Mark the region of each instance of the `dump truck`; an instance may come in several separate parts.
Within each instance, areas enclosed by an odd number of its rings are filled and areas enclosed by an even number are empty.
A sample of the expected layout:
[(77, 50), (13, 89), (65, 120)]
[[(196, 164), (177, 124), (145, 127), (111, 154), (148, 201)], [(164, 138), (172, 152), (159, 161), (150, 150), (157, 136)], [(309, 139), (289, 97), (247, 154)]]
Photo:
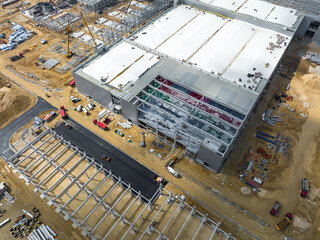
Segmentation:
[(277, 215), (280, 209), (280, 203), (278, 201), (274, 201), (276, 202), (273, 204), (271, 211), (270, 209), (270, 214), (273, 216)]
[(63, 119), (66, 119), (67, 117), (65, 113), (65, 111), (64, 106), (60, 106), (60, 114)]
[(75, 80), (74, 79), (69, 82), (69, 86), (74, 87), (75, 85)]
[(306, 198), (310, 190), (310, 187), (309, 182), (307, 178), (303, 178), (302, 181), (301, 191), (300, 196), (304, 198)]
[(275, 226), (276, 229), (279, 230), (283, 229), (285, 227), (290, 223), (293, 216), (292, 213), (288, 212), (281, 221), (277, 224)]

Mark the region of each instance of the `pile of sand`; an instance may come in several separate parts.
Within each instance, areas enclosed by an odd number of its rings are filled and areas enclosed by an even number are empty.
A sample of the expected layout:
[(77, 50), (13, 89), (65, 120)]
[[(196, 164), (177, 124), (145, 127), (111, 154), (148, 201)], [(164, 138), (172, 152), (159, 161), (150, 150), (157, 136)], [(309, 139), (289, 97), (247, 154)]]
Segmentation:
[(320, 75), (314, 74), (306, 74), (302, 76), (301, 79), (306, 85), (308, 85), (309, 88), (317, 90), (320, 90)]
[(0, 76), (0, 129), (6, 125), (15, 118), (29, 109), (33, 105), (35, 101), (35, 97), (34, 97), (29, 93), (13, 84), (9, 83), (9, 81)]

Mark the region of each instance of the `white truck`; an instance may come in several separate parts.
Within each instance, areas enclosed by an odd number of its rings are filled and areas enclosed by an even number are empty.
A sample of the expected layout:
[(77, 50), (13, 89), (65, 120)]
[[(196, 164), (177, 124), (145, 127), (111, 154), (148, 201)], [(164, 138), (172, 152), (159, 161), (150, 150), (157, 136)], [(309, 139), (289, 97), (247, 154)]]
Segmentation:
[(174, 176), (178, 178), (180, 177), (180, 174), (171, 167), (169, 166), (167, 166), (167, 168), (168, 172), (172, 174)]
[(81, 112), (81, 111), (83, 107), (81, 104), (77, 107), (77, 111), (80, 112)]

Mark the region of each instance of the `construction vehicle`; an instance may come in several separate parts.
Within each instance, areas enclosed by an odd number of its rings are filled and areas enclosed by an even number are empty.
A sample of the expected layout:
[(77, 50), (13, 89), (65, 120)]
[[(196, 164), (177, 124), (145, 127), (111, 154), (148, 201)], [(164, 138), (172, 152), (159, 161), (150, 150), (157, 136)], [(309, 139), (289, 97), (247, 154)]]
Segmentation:
[(180, 174), (171, 167), (169, 166), (167, 166), (167, 168), (168, 172), (172, 174), (174, 177), (179, 178), (180, 176)]
[(21, 54), (20, 52), (19, 54), (11, 56), (9, 59), (13, 62), (14, 62), (22, 58), (23, 56), (22, 52)]
[(62, 26), (65, 31), (65, 32), (67, 36), (67, 54), (65, 55), (67, 58), (71, 58), (72, 57), (74, 53), (70, 51), (70, 34), (72, 30), (71, 31), (69, 19), (68, 17), (68, 24), (69, 25), (65, 26), (53, 18), (48, 15), (45, 15), (49, 18), (57, 23), (61, 26)]
[(157, 176), (154, 178), (154, 182), (155, 181), (160, 184), (161, 183), (165, 182), (164, 181), (164, 178), (160, 177), (161, 176)]
[(83, 106), (81, 104), (77, 107), (77, 111), (80, 112), (82, 111)]
[(42, 130), (38, 128), (39, 129), (37, 129), (34, 131), (32, 131), (32, 135), (34, 136), (38, 136), (42, 131)]
[(105, 160), (108, 162), (112, 161), (111, 160), (111, 158), (106, 155), (104, 155), (101, 157), (104, 161)]
[(74, 97), (75, 96), (70, 96), (71, 101), (74, 103), (78, 102), (79, 100), (80, 102), (80, 98)]
[(67, 117), (65, 113), (65, 111), (64, 106), (60, 106), (60, 114), (63, 119), (66, 119)]
[(91, 37), (95, 45), (96, 46), (97, 46), (96, 42), (92, 33), (91, 32), (91, 31), (88, 26), (83, 14), (82, 14), (81, 10), (80, 13), (86, 26)]
[(94, 118), (93, 122), (96, 126), (97, 125), (104, 130), (108, 129), (106, 128), (108, 127), (104, 124), (100, 122), (99, 122), (95, 119)]
[(300, 196), (304, 198), (306, 198), (310, 190), (310, 187), (309, 182), (307, 178), (303, 178), (302, 180), (302, 184)]
[[(109, 117), (108, 116), (106, 117), (105, 118), (103, 121), (104, 124), (108, 124), (110, 121)], [(91, 106), (91, 105), (90, 104), (90, 106)]]
[(292, 213), (288, 212), (282, 220), (277, 224), (275, 226), (276, 229), (279, 230), (283, 229), (285, 227), (290, 223), (293, 216)]
[(145, 141), (144, 136), (144, 132), (141, 132), (142, 136), (141, 142), (140, 143), (140, 147), (145, 147)]
[(75, 85), (75, 80), (73, 78), (73, 80), (69, 82), (69, 86), (74, 87)]
[(46, 122), (50, 122), (56, 115), (56, 114), (53, 110), (52, 112), (46, 115), (43, 120)]
[(41, 44), (45, 45), (44, 44), (48, 43), (48, 40), (46, 39), (41, 39), (40, 43), (41, 41)]
[(125, 136), (123, 135), (125, 134), (121, 131), (117, 129), (113, 132), (119, 135), (121, 137)]
[(280, 203), (278, 201), (274, 201), (276, 202), (273, 204), (271, 211), (270, 209), (270, 214), (273, 216), (277, 215), (280, 209)]
[(35, 46), (36, 48), (37, 44), (35, 44), (33, 45), (27, 48), (29, 49), (26, 50), (31, 51), (32, 51)]

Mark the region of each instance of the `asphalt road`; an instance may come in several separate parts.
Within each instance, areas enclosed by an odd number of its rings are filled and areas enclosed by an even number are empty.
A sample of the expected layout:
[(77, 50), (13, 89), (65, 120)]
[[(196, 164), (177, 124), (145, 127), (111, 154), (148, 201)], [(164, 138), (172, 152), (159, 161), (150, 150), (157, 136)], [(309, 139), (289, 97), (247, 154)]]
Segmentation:
[[(19, 117), (15, 120), (13, 121), (1, 130), (0, 131), (0, 151), (1, 155), (5, 150), (9, 148), (9, 141), (12, 134), (40, 113), (47, 110), (51, 110), (57, 109), (54, 107), (42, 98), (38, 96), (38, 101), (35, 106)], [(13, 154), (13, 152), (12, 151), (8, 151), (4, 157), (9, 156)]]
[[(114, 175), (120, 176), (123, 181), (128, 184), (130, 183), (135, 190), (140, 191), (142, 195), (149, 199), (152, 197), (159, 187), (157, 183), (153, 180), (156, 174), (139, 163), (138, 162), (107, 142), (102, 139), (73, 120), (69, 118), (68, 122), (72, 125), (72, 129), (68, 129), (62, 124), (55, 127), (56, 132), (72, 143), (70, 144), (76, 145), (81, 150), (85, 151), (87, 155), (93, 157), (98, 162), (102, 164), (106, 169), (111, 170)], [(112, 158), (110, 162), (101, 159), (101, 155), (106, 155)], [(109, 133), (112, 134), (116, 137), (119, 137), (112, 132)]]

